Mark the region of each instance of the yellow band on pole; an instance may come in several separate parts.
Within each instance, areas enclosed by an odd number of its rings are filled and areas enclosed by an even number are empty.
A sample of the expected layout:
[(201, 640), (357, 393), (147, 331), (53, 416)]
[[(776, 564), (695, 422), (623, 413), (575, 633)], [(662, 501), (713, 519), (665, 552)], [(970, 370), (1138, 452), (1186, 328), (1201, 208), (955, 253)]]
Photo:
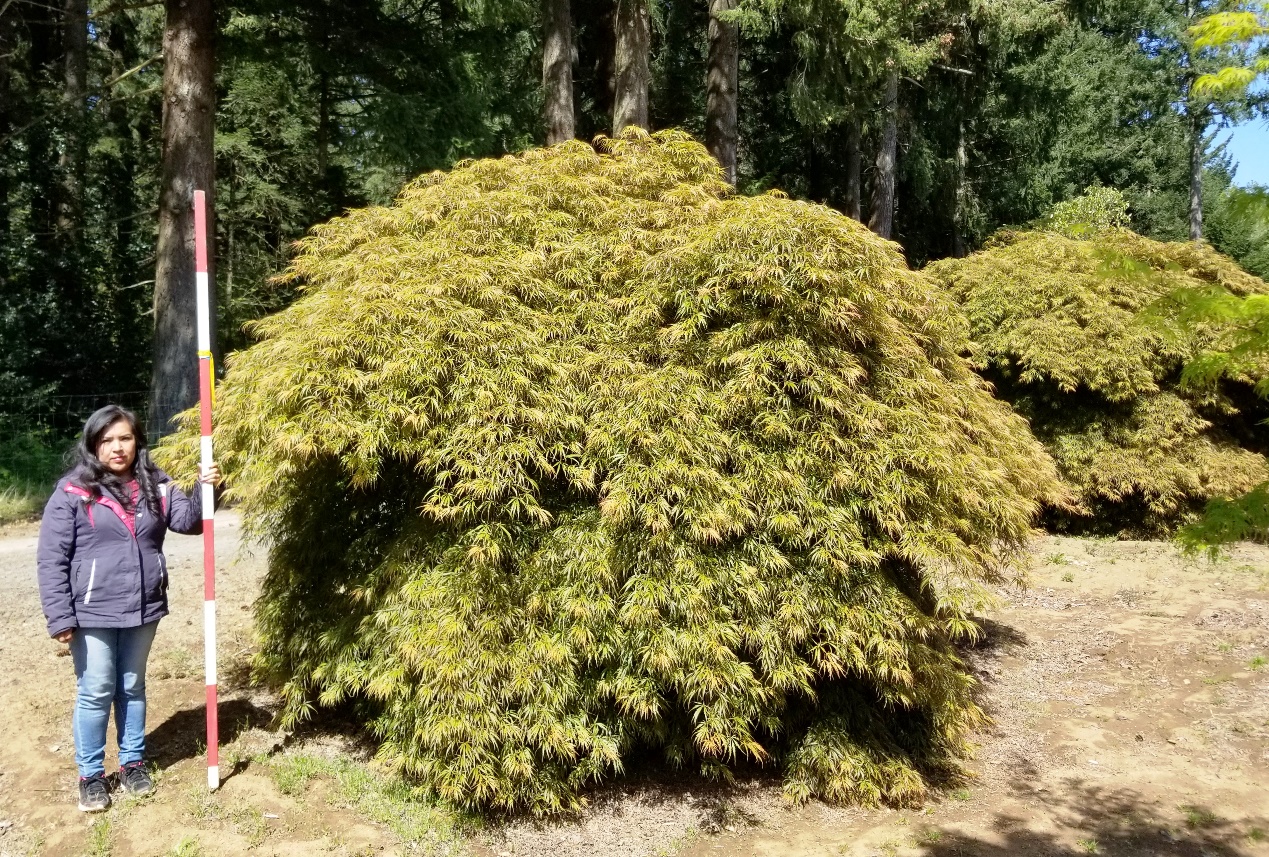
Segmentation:
[(208, 361), (209, 381), (209, 388), (211, 396), (211, 403), (214, 408), (215, 402), (215, 387), (214, 362), (214, 357), (211, 351), (205, 350), (198, 350), (198, 357), (200, 360), (205, 359)]

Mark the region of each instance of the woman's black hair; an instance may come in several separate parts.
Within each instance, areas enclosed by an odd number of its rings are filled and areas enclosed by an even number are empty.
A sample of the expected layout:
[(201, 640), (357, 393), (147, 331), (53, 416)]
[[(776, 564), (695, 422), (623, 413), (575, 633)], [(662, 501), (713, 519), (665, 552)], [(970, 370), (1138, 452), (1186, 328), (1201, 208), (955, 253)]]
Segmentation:
[(162, 515), (162, 508), (158, 486), (162, 474), (150, 460), (147, 441), (143, 430), (134, 413), (116, 405), (108, 405), (94, 412), (86, 422), (80, 440), (71, 450), (72, 465), (67, 474), (74, 484), (88, 491), (95, 500), (107, 492), (126, 509), (132, 511), (132, 496), (122, 480), (102, 464), (97, 455), (97, 448), (102, 436), (110, 426), (123, 419), (128, 422), (135, 438), (136, 454), (133, 466), (133, 477), (138, 485), (140, 498), (154, 515)]

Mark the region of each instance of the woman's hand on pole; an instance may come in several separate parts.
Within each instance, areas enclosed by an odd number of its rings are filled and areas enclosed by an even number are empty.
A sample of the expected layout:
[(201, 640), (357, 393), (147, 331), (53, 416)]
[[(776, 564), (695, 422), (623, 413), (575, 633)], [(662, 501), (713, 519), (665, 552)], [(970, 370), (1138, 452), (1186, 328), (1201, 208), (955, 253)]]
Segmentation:
[(215, 486), (219, 485), (222, 480), (221, 472), (218, 464), (212, 462), (205, 467), (200, 467), (200, 471), (199, 482)]

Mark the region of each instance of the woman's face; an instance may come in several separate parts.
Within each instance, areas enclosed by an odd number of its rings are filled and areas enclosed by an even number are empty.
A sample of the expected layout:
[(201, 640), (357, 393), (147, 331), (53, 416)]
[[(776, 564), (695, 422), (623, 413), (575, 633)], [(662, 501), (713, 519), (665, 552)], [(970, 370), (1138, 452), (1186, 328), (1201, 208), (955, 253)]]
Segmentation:
[(136, 437), (128, 419), (119, 419), (113, 423), (102, 433), (97, 444), (96, 455), (103, 466), (117, 476), (124, 477), (131, 474), (136, 455)]

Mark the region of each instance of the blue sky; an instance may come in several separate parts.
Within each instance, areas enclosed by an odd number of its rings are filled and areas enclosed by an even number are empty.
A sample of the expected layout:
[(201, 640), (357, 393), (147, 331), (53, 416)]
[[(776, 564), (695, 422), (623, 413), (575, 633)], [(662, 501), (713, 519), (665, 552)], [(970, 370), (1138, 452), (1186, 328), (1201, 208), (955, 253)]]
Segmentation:
[(1235, 179), (1236, 184), (1245, 185), (1256, 183), (1269, 187), (1269, 123), (1262, 119), (1240, 125), (1232, 129), (1220, 132), (1217, 138), (1216, 143), (1229, 139), (1228, 152), (1237, 164)]

